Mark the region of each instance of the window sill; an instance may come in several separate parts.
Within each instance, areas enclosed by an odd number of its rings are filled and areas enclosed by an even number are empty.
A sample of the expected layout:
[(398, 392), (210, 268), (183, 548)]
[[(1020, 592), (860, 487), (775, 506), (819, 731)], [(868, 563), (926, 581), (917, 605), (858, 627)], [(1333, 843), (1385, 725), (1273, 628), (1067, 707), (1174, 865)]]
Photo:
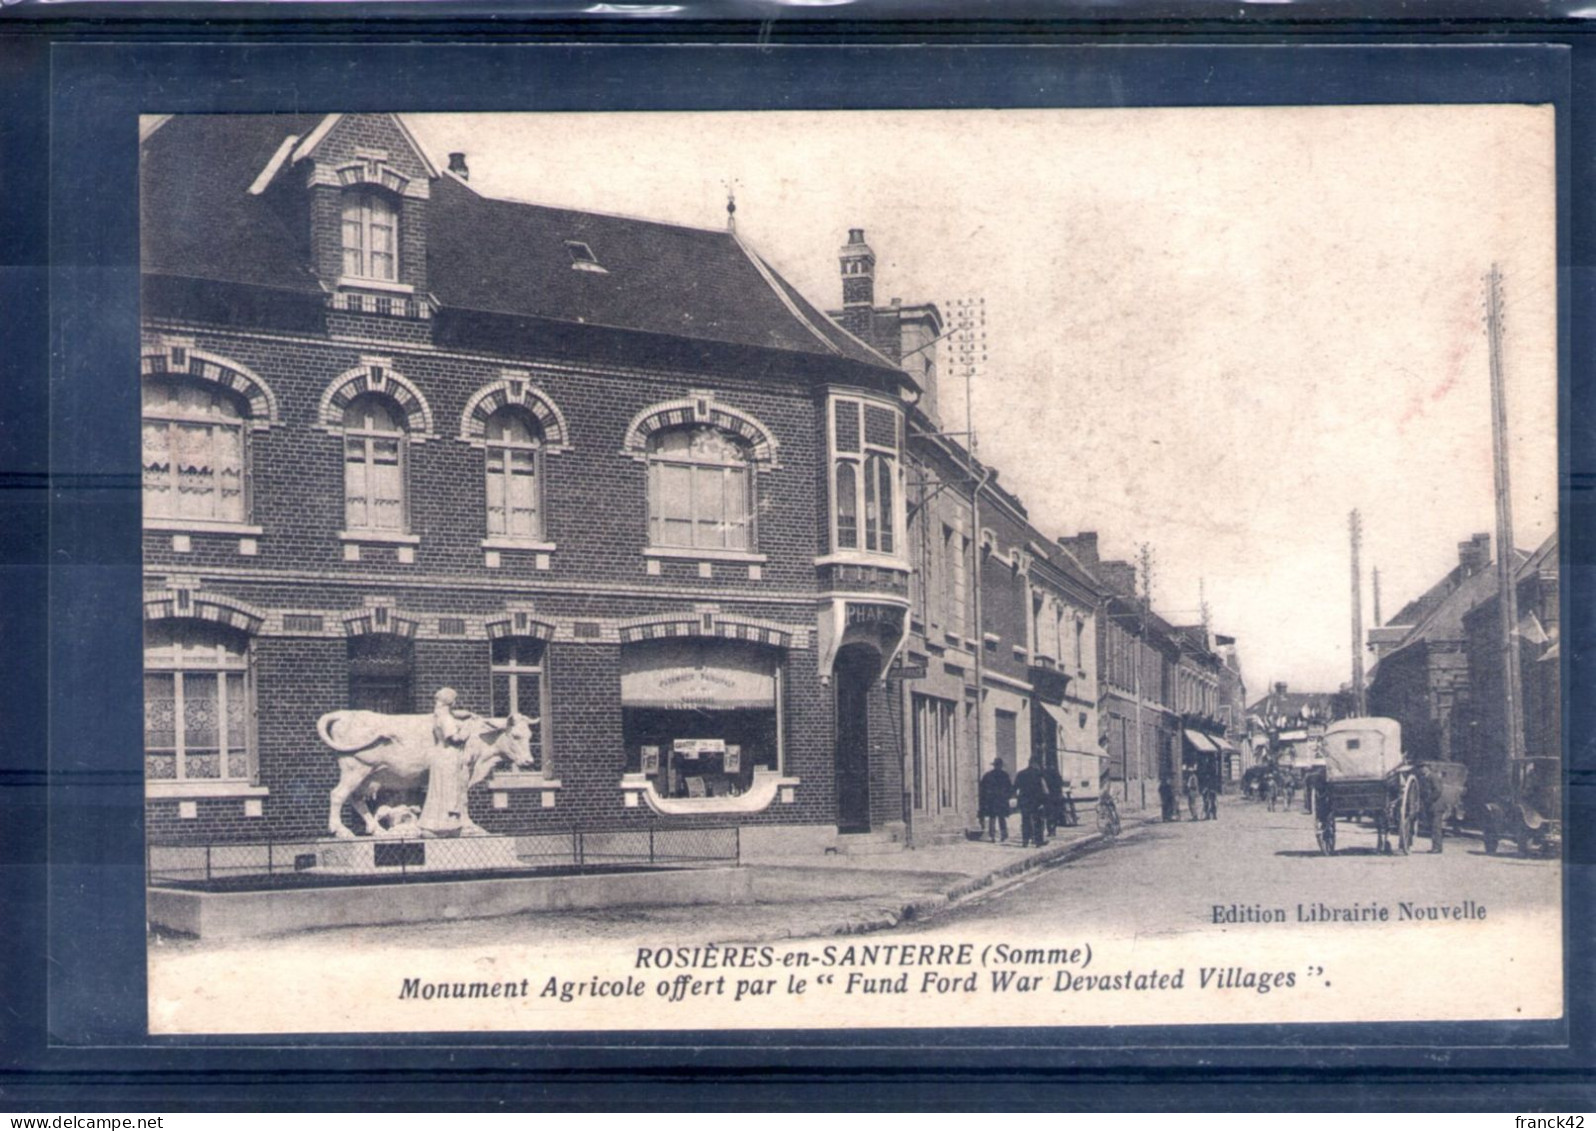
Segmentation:
[(832, 552), (814, 559), (816, 567), (832, 565), (853, 565), (895, 569), (906, 573), (911, 570), (906, 560), (890, 554), (873, 553), (865, 551), (845, 551)]
[(145, 795), (147, 800), (208, 798), (243, 798), (264, 797), (270, 794), (269, 788), (244, 782), (203, 780), (199, 781), (162, 780), (152, 781), (145, 782)]
[(351, 543), (390, 544), (415, 546), (421, 543), (421, 536), (381, 531), (342, 530), (338, 532), (339, 541)]
[(143, 529), (151, 531), (197, 533), (211, 533), (234, 536), (257, 537), (263, 535), (263, 528), (255, 525), (222, 521), (197, 519), (147, 518), (143, 520)]
[(747, 551), (725, 549), (678, 547), (650, 547), (643, 548), (642, 554), (646, 558), (655, 558), (743, 562), (753, 564), (762, 564), (768, 561), (768, 555)]
[(529, 539), (519, 539), (503, 537), (490, 537), (480, 541), (480, 548), (487, 550), (503, 550), (551, 553), (558, 549), (555, 543)]
[(505, 771), (492, 774), (487, 780), (485, 784), (488, 789), (509, 791), (520, 790), (559, 790), (563, 783), (558, 778), (547, 778), (541, 772), (515, 771)]
[(627, 808), (636, 808), (642, 800), (654, 813), (664, 816), (691, 816), (721, 814), (748, 814), (764, 811), (779, 798), (783, 804), (791, 804), (795, 798), (795, 790), (801, 779), (784, 776), (773, 770), (756, 770), (749, 791), (735, 797), (665, 798), (658, 795), (650, 778), (640, 773), (624, 774), (621, 784)]
[(415, 294), (415, 288), (411, 285), (378, 279), (365, 279), (353, 277), (340, 277), (335, 284), (338, 290), (375, 290), (410, 295)]

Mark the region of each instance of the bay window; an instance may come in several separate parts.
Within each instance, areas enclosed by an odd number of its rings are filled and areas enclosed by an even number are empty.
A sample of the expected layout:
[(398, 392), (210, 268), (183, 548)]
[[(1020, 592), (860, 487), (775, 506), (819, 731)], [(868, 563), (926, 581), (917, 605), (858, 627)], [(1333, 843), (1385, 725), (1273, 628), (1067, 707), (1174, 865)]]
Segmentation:
[(851, 550), (888, 555), (898, 554), (899, 416), (896, 409), (857, 400), (838, 398), (832, 403), (832, 421), (834, 550)]

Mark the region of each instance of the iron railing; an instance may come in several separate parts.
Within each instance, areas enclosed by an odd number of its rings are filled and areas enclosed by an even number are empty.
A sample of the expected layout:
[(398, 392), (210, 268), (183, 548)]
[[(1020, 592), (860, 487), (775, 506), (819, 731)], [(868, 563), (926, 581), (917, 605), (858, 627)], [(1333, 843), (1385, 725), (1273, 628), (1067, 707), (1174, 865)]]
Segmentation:
[(732, 825), (676, 827), (652, 823), (638, 829), (592, 830), (575, 827), (563, 832), (431, 839), (363, 837), (353, 839), (289, 838), (248, 842), (150, 843), (146, 846), (146, 879), (151, 885), (219, 887), (246, 889), (286, 886), (341, 885), (409, 880), (662, 868), (736, 866), (741, 864), (740, 826)]

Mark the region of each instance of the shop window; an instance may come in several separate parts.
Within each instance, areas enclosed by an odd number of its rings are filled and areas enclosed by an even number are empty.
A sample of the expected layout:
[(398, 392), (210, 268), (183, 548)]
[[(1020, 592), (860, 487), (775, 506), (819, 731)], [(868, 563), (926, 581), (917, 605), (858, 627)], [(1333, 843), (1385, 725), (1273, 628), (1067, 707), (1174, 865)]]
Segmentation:
[(832, 415), (834, 548), (895, 555), (900, 538), (898, 522), (899, 449), (899, 419), (896, 410), (855, 400), (839, 399), (833, 402)]
[(486, 481), (487, 533), (492, 538), (533, 541), (542, 537), (541, 476), (541, 431), (530, 412), (518, 405), (506, 405), (495, 412), (487, 421), (484, 432)]
[(750, 789), (756, 770), (779, 771), (781, 762), (780, 651), (748, 642), (714, 639), (645, 641), (625, 647), (622, 654), (622, 713), (627, 772), (647, 775), (657, 795), (668, 798), (736, 797)]
[(248, 638), (244, 633), (206, 621), (176, 619), (150, 622), (146, 630), (144, 660), (146, 777), (149, 781), (250, 783), (254, 773), (255, 736)]
[(648, 437), (649, 542), (655, 547), (740, 550), (751, 551), (754, 547), (753, 513), (754, 477), (746, 445), (730, 435), (709, 425), (663, 430)]
[(407, 439), (398, 407), (390, 398), (372, 392), (355, 397), (343, 411), (346, 484), (346, 524), (349, 531), (402, 534), (408, 525), (406, 481)]
[(343, 274), (345, 278), (392, 282), (398, 279), (398, 210), (391, 196), (383, 190), (367, 187), (345, 189), (342, 206), (342, 230)]
[(245, 523), (247, 516), (248, 453), (245, 406), (232, 393), (206, 381), (147, 378), (142, 386), (142, 469), (144, 512), (147, 519), (185, 519), (206, 522)]
[(948, 811), (956, 809), (959, 803), (958, 777), (959, 723), (957, 705), (954, 701), (915, 693), (912, 697), (913, 754), (912, 779), (913, 804), (916, 810), (924, 812)]
[(545, 773), (550, 772), (545, 721), (548, 717), (548, 695), (545, 660), (546, 646), (544, 641), (529, 637), (510, 636), (494, 640), (491, 645), (491, 668), (492, 700), (489, 713), (497, 719), (515, 713), (538, 721), (533, 724), (530, 747), (535, 768)]

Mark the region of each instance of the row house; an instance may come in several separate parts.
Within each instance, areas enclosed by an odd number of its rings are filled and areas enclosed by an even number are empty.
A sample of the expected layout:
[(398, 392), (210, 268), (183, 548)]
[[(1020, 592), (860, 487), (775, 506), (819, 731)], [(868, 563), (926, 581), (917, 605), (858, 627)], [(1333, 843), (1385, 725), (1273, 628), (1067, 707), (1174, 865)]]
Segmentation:
[(982, 773), (999, 758), (1011, 775), (1034, 759), (1057, 772), (1079, 796), (1094, 796), (1099, 782), (1097, 620), (1102, 586), (1071, 555), (1032, 525), (1022, 501), (998, 482), (998, 472), (974, 459), (960, 436), (944, 432), (938, 406), (937, 343), (945, 328), (934, 304), (875, 303), (875, 253), (857, 228), (839, 251), (843, 304), (829, 313), (839, 324), (900, 364), (917, 385), (906, 444), (908, 549), (912, 565), (909, 627), (901, 666), (889, 672), (889, 685), (900, 698), (905, 826), (915, 844), (963, 837), (978, 824), (977, 784)]
[(472, 793), (472, 815), (489, 830), (519, 833), (685, 821), (743, 824), (745, 853), (835, 846), (841, 833), (893, 833), (903, 824), (902, 708), (885, 678), (908, 633), (912, 595), (904, 432), (920, 386), (907, 371), (819, 312), (731, 229), (708, 230), (494, 199), (475, 191), (462, 154), (439, 169), (394, 114), (180, 116), (149, 121), (142, 140), (144, 577), (147, 824), (154, 838), (191, 841), (320, 835), (337, 771), (315, 723), (336, 708), (424, 713), (445, 685), (476, 713), (536, 716), (535, 767), (499, 771)]
[(1101, 559), (1097, 533), (1089, 531), (1058, 539), (1059, 544), (1103, 582), (1104, 597), (1099, 610), (1098, 657), (1100, 676), (1099, 716), (1100, 746), (1106, 758), (1104, 771), (1123, 799), (1142, 808), (1156, 803), (1159, 779), (1177, 775), (1182, 764), (1182, 729), (1176, 703), (1181, 647), (1178, 631), (1137, 596), (1136, 568), (1128, 562)]
[[(1465, 618), (1476, 607), (1495, 596), (1497, 585), (1489, 534), (1478, 533), (1458, 545), (1458, 565), (1385, 624), (1370, 630), (1368, 640), (1377, 657), (1367, 692), (1369, 714), (1394, 718), (1402, 725), (1405, 751), (1415, 760), (1462, 761), (1469, 746), (1468, 722), (1456, 709), (1471, 698), (1471, 669)], [(1515, 569), (1530, 556), (1515, 549)]]

